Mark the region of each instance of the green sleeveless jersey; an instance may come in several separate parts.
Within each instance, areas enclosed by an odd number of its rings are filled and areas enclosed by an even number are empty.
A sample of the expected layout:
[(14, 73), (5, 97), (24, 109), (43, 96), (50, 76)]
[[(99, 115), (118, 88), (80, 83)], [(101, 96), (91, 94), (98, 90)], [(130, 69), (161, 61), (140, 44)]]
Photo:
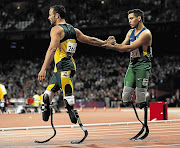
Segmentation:
[(76, 36), (76, 32), (73, 26), (69, 24), (59, 24), (64, 30), (64, 34), (65, 34), (64, 38), (60, 41), (60, 48), (58, 47), (55, 53), (54, 58), (55, 65), (54, 70), (54, 72), (61, 71), (76, 70), (76, 66), (75, 62), (73, 58), (73, 54), (75, 53), (77, 45), (76, 40), (77, 40)]

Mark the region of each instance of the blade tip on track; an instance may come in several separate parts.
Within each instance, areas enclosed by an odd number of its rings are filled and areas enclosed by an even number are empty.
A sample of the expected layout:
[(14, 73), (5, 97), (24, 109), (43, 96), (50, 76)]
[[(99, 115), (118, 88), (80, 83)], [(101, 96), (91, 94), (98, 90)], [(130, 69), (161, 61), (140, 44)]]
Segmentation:
[(71, 144), (80, 144), (82, 142), (75, 141), (71, 141)]

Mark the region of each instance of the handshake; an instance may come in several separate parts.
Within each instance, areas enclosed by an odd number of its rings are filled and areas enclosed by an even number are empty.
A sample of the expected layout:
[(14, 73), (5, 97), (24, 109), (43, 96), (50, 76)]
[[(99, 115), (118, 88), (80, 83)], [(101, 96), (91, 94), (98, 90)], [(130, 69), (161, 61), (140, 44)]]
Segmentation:
[(117, 44), (116, 41), (115, 37), (113, 36), (109, 36), (107, 40), (105, 40), (105, 44), (101, 45), (103, 47), (107, 49), (113, 49), (115, 44)]

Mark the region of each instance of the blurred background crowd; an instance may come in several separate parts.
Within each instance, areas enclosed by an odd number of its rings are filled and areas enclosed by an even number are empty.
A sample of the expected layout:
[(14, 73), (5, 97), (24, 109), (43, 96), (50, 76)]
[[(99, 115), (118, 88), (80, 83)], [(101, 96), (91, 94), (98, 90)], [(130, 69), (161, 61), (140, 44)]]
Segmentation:
[[(121, 101), (121, 97), (124, 83), (124, 77), (128, 66), (129, 60), (129, 56), (117, 53), (111, 52), (104, 56), (97, 56), (79, 55), (77, 59), (75, 58), (77, 65), (77, 71), (74, 77), (74, 94), (77, 101), (88, 101), (86, 102), (99, 101), (104, 102), (107, 97), (109, 98), (109, 104), (107, 102), (107, 107), (117, 107), (117, 104), (110, 103), (114, 101)], [(36, 94), (41, 95), (45, 90), (52, 75), (53, 71), (53, 65), (50, 66), (47, 72), (47, 76), (45, 82), (41, 83), (37, 80), (37, 75), (41, 67), (43, 60), (38, 58), (33, 60), (29, 60), (17, 59), (12, 61), (8, 61), (5, 63), (0, 65), (1, 70), (0, 78), (0, 82), (4, 84), (7, 89), (8, 94), (8, 98), (27, 99), (32, 98)], [(176, 89), (171, 88), (170, 84), (177, 82), (173, 78), (177, 75), (179, 75), (180, 69), (180, 56), (165, 56), (163, 57), (155, 57), (149, 84), (149, 90), (156, 90), (160, 89), (162, 90), (171, 91), (168, 97), (172, 97), (171, 103), (180, 98), (174, 98), (174, 101), (172, 96), (176, 96)], [(148, 94), (149, 101), (157, 101), (161, 100), (161, 98), (158, 99), (152, 91)]]
[(0, 30), (19, 30), (38, 29), (43, 30), (49, 28), (49, 23), (47, 19), (48, 15), (48, 11), (50, 6), (56, 4), (62, 4), (66, 7), (67, 13), (67, 21), (76, 27), (100, 26), (117, 25), (127, 24), (127, 10), (134, 8), (139, 8), (144, 10), (146, 22), (163, 22), (176, 21), (180, 19), (180, 14), (179, 10), (180, 6), (180, 0), (133, 0), (135, 1), (127, 0), (90, 0), (86, 1), (82, 0), (21, 0), (23, 1), (17, 0), (13, 1), (9, 0), (3, 0), (4, 2), (0, 4), (1, 11), (0, 16), (1, 17), (0, 24)]
[[(32, 98), (36, 95), (41, 95), (47, 86), (53, 72), (53, 62), (48, 70), (45, 82), (39, 84), (37, 76), (43, 62), (45, 54), (49, 44), (50, 39), (49, 35), (50, 25), (48, 21), (48, 11), (50, 6), (56, 4), (61, 4), (65, 6), (67, 11), (66, 21), (74, 26), (81, 29), (86, 34), (95, 36), (99, 38), (105, 39), (110, 35), (115, 35), (117, 42), (121, 42), (129, 29), (127, 17), (127, 10), (134, 8), (141, 8), (145, 13), (145, 23), (152, 32), (153, 36), (153, 50), (154, 54), (152, 71), (149, 82), (149, 90), (146, 97), (150, 101), (167, 101), (170, 106), (180, 106), (179, 94), (180, 84), (180, 52), (178, 44), (180, 29), (178, 26), (180, 21), (180, 0), (136, 0), (132, 1), (128, 0), (90, 0), (86, 1), (80, 0), (16, 0), (3, 0), (0, 4), (0, 39), (3, 51), (0, 57), (0, 83), (4, 85), (7, 91), (6, 98), (10, 103), (12, 99), (23, 99), (28, 104), (27, 100)], [(85, 45), (78, 43), (78, 51), (74, 56), (77, 66), (77, 71), (74, 78), (75, 97), (77, 102), (87, 101), (88, 102), (104, 102), (107, 107), (116, 107), (121, 100), (121, 96), (124, 83), (124, 77), (129, 61), (129, 54), (116, 52)]]

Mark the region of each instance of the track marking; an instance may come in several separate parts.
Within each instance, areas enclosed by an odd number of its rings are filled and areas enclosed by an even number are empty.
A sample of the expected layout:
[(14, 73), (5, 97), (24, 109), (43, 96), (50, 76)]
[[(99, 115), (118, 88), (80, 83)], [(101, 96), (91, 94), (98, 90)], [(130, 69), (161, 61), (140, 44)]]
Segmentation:
[[(177, 129), (179, 126), (180, 128), (180, 124), (179, 123), (175, 124), (176, 123), (170, 123), (174, 125), (170, 125), (158, 124), (154, 125), (153, 123), (153, 125), (149, 124), (149, 128), (155, 130), (153, 129), (158, 128), (157, 130), (162, 130), (158, 127), (169, 129), (169, 128), (171, 129), (175, 128), (174, 127), (171, 127), (175, 125), (177, 126), (174, 126), (177, 127), (174, 129)], [(128, 127), (129, 125), (124, 126), (118, 125), (117, 126), (115, 125), (112, 126), (100, 127), (99, 126), (98, 131), (102, 130), (107, 131), (112, 129), (121, 130), (132, 129), (131, 127)], [(65, 133), (68, 133), (73, 131), (76, 132), (77, 132), (81, 131), (78, 126), (77, 128), (73, 128), (73, 129), (74, 130), (68, 129), (72, 131), (65, 130), (64, 132), (65, 127), (64, 129), (61, 128), (60, 130), (59, 128), (56, 130), (59, 130)], [(30, 130), (24, 130), (26, 131), (19, 130), (14, 131), (16, 132), (16, 136), (18, 134), (29, 134), (29, 132)], [(49, 129), (41, 129), (41, 132), (32, 131), (35, 133), (46, 133), (48, 131), (49, 133)], [(6, 135), (7, 133), (7, 135), (11, 133), (13, 131), (3, 131), (3, 132), (1, 131), (0, 133)], [(142, 126), (141, 124), (139, 125), (133, 126), (133, 129), (139, 128), (143, 127)], [(86, 128), (89, 130), (87, 131), (97, 131), (97, 129), (93, 129), (90, 127)], [(31, 130), (36, 130), (37, 129), (33, 129)], [(116, 127), (119, 126), (121, 127)]]
[[(126, 132), (131, 131), (135, 131), (139, 130), (139, 127), (132, 127), (136, 130), (130, 130), (133, 128), (125, 126), (127, 127), (125, 128), (118, 127), (110, 126), (112, 127), (97, 129), (88, 129), (89, 133), (93, 134), (94, 133), (101, 133), (102, 130), (104, 132), (102, 133), (115, 132), (120, 132), (124, 131)], [(20, 132), (14, 131), (16, 136), (13, 135), (15, 134), (11, 132), (5, 133), (7, 132), (4, 132), (0, 135), (4, 135), (2, 136), (5, 137), (9, 136), (9, 138), (12, 134), (13, 137), (21, 137), (23, 134), (23, 136), (27, 136), (32, 132), (37, 136), (42, 135), (42, 134), (45, 135), (51, 135), (51, 131), (49, 134), (49, 130), (45, 130), (45, 131), (38, 132), (34, 130), (32, 131), (28, 131)], [(80, 129), (72, 130), (70, 132), (70, 129), (63, 131), (61, 130), (63, 129), (57, 129), (57, 133), (59, 131), (58, 135), (67, 135), (68, 133), (72, 134), (76, 134), (77, 132), (81, 132), (81, 130)], [(165, 128), (166, 131), (167, 130), (174, 130), (172, 129), (176, 130), (178, 129), (177, 125), (176, 128), (172, 127), (169, 128), (169, 126), (164, 126), (162, 127), (161, 125), (161, 128), (155, 129), (154, 127), (150, 128), (150, 133), (154, 133), (151, 131), (159, 131), (164, 130), (164, 129), (162, 129)], [(119, 130), (121, 131), (116, 131)]]
[[(50, 130), (46, 128), (44, 132), (43, 129), (37, 129), (25, 131), (9, 131), (0, 132), (0, 137), (2, 136), (1, 141), (0, 147), (12, 147), (21, 148), (29, 147), (27, 148), (44, 147), (52, 148), (57, 147), (71, 147), (75, 148), (80, 146), (81, 147), (93, 147), (90, 145), (94, 145), (96, 147), (104, 147), (100, 145), (102, 145), (110, 147), (114, 147), (110, 145), (112, 144), (116, 144), (116, 147), (119, 148), (133, 148), (133, 147), (129, 146), (128, 145), (134, 143), (134, 147), (134, 148), (135, 148), (142, 147), (147, 147), (138, 144), (140, 143), (157, 142), (157, 144), (150, 145), (150, 147), (155, 147), (161, 145), (161, 147), (172, 146), (176, 146), (172, 143), (178, 143), (180, 140), (180, 135), (178, 130), (179, 125), (178, 124), (170, 123), (166, 126), (164, 122), (164, 124), (159, 123), (155, 124), (154, 123), (148, 126), (152, 126), (150, 131), (149, 140), (148, 138), (144, 140), (141, 142), (134, 142), (127, 139), (131, 138), (124, 135), (133, 135), (136, 130), (134, 130), (141, 127), (139, 124), (135, 125), (130, 125), (122, 126), (127, 128), (123, 129), (121, 125), (113, 126), (92, 127), (88, 127), (89, 129), (89, 135), (83, 144), (78, 145), (74, 145), (70, 144), (70, 141), (74, 139), (79, 139), (79, 137), (83, 137), (80, 134), (80, 130), (76, 128), (72, 129), (70, 128), (58, 128), (57, 131), (58, 133), (54, 139), (48, 143), (40, 145), (35, 144), (32, 142), (36, 139), (37, 140), (46, 139), (45, 135), (50, 135), (54, 132), (50, 133), (46, 133), (50, 131)], [(15, 134), (17, 136), (21, 133), (25, 133), (21, 135), (22, 139), (20, 138), (13, 138)], [(3, 136), (5, 133), (8, 134), (13, 134), (13, 137), (9, 137)], [(117, 143), (118, 145), (122, 144), (126, 144), (127, 146), (127, 147), (117, 147)], [(173, 139), (169, 139), (167, 138), (172, 137), (175, 136), (179, 136)], [(34, 132), (41, 136), (39, 137), (32, 132)], [(108, 136), (116, 136), (112, 138), (108, 138)], [(166, 144), (158, 144), (163, 141)], [(130, 131), (132, 133), (124, 133)], [(170, 127), (169, 124), (173, 124)], [(36, 131), (40, 130), (40, 133)], [(166, 143), (170, 141), (173, 141), (169, 143)], [(130, 130), (134, 127), (135, 129)], [(163, 130), (168, 130), (166, 131), (161, 131)], [(113, 134), (108, 134), (111, 132)], [(167, 134), (162, 134), (164, 133), (169, 133)], [(5, 141), (3, 139), (4, 137)], [(160, 126), (163, 125), (165, 126)], [(152, 135), (155, 134), (157, 135)], [(158, 138), (161, 137), (163, 138)], [(58, 144), (61, 143), (63, 144)]]
[[(105, 126), (118, 125), (122, 125), (137, 124), (141, 124), (138, 122), (117, 122), (113, 123), (105, 123), (89, 124), (84, 124), (85, 127), (96, 126)], [(38, 126), (34, 127), (20, 127), (4, 128), (0, 128), (1, 131), (10, 130), (23, 130), (36, 129), (51, 128), (51, 126)], [(174, 120), (164, 120), (152, 121), (148, 121), (148, 123), (165, 123), (169, 122), (167, 123), (172, 122), (180, 122), (180, 119), (176, 119)], [(80, 125), (58, 125), (60, 126), (55, 126), (55, 128), (66, 128), (64, 127), (69, 128), (77, 127)]]
[[(104, 130), (99, 130), (99, 129), (91, 131), (92, 130), (88, 130), (90, 136), (90, 134), (95, 134), (102, 133), (102, 131), (103, 131), (104, 135), (106, 133), (117, 133), (121, 132), (121, 133), (125, 132), (129, 133), (129, 132), (133, 133), (132, 132), (136, 133), (135, 132), (140, 130), (138, 129), (133, 130), (130, 128), (122, 129), (120, 128), (117, 132), (117, 128), (113, 129), (115, 128), (111, 128), (107, 130)], [(174, 132), (180, 132), (180, 131), (177, 131), (178, 128), (171, 127), (173, 128), (169, 128), (161, 129), (163, 128), (157, 129), (150, 128), (152, 129), (150, 129), (150, 133), (159, 133), (158, 131), (162, 131), (161, 133)], [(15, 133), (2, 134), (4, 138), (5, 137), (11, 137), (15, 138), (24, 136), (30, 136), (28, 135), (32, 132), (27, 132), (29, 133), (16, 133), (16, 137), (14, 134)], [(58, 136), (59, 135), (67, 135), (71, 134), (72, 135), (77, 134), (77, 132), (81, 132), (80, 128), (78, 131), (63, 131), (59, 130), (59, 134), (57, 129)], [(52, 131), (51, 133), (47, 133), (47, 131), (41, 132), (37, 133), (39, 132), (35, 132), (35, 134), (33, 130), (32, 133), (34, 133), (34, 135), (38, 136), (42, 136), (43, 133), (43, 137), (45, 135), (50, 135), (54, 132)], [(177, 130), (175, 131), (164, 131), (165, 130)], [(151, 132), (153, 131), (157, 131), (158, 132)]]

